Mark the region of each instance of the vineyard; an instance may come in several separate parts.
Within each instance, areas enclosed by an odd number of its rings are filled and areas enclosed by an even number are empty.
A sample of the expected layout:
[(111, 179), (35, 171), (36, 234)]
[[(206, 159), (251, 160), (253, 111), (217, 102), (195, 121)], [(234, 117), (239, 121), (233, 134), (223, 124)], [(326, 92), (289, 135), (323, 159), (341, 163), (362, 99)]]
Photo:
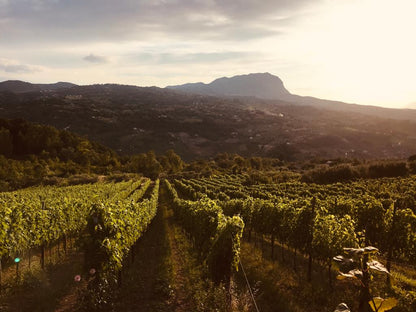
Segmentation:
[[(101, 311), (122, 311), (123, 291), (128, 288), (143, 287), (134, 295), (142, 305), (149, 287), (155, 278), (146, 274), (143, 262), (150, 268), (156, 260), (148, 259), (153, 252), (165, 258), (151, 275), (165, 273), (160, 279), (167, 282), (162, 291), (156, 292), (160, 302), (145, 311), (334, 311), (342, 301), (353, 311), (416, 311), (416, 182), (415, 177), (370, 179), (346, 183), (319, 185), (296, 181), (270, 184), (257, 183), (247, 174), (225, 174), (202, 178), (172, 178), (153, 181), (145, 177), (122, 182), (107, 182), (61, 187), (36, 187), (0, 194), (0, 278), (1, 296), (0, 311), (26, 311), (14, 307), (11, 298), (30, 283), (26, 272), (47, 270), (59, 261), (64, 262), (75, 254), (81, 259), (68, 291), (76, 294), (70, 310)], [(66, 311), (57, 304), (48, 309), (31, 311)], [(195, 289), (185, 290), (187, 283)], [(152, 243), (156, 236), (160, 241)]]

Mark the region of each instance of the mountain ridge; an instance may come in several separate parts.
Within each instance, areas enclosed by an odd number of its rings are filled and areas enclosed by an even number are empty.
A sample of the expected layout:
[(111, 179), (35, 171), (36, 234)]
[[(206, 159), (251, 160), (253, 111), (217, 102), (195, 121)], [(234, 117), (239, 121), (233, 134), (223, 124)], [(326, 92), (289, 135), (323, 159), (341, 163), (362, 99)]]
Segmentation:
[[(310, 106), (321, 109), (328, 109), (336, 111), (359, 113), (384, 118), (388, 118), (408, 120), (416, 120), (416, 110), (411, 107), (403, 108), (387, 108), (379, 106), (351, 103), (346, 103), (341, 101), (322, 99), (310, 96), (302, 96), (293, 94), (288, 91), (279, 77), (266, 72), (267, 73), (256, 73), (219, 78), (207, 84), (201, 83), (187, 83), (182, 85), (168, 86), (165, 88), (187, 93), (225, 97), (254, 97), (271, 101), (284, 101), (296, 105), (303, 105)], [(240, 89), (236, 91), (235, 87), (244, 79), (244, 83), (240, 84)], [(256, 88), (258, 80), (262, 82), (262, 87)], [(230, 81), (238, 81), (234, 84), (232, 84), (230, 89)]]
[(264, 99), (279, 99), (290, 94), (288, 90), (284, 87), (283, 82), (279, 77), (266, 72), (267, 73), (252, 73), (243, 75), (239, 75), (231, 77), (224, 77), (218, 78), (207, 84), (201, 82), (193, 83), (188, 83), (183, 85), (169, 86), (165, 87), (168, 89), (176, 90), (207, 95), (220, 96), (252, 96)]

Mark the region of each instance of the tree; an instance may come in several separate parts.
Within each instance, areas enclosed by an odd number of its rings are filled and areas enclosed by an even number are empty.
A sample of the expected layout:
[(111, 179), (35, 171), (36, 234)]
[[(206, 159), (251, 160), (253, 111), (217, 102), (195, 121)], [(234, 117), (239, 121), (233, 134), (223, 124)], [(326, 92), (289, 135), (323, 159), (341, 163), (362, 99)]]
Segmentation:
[[(169, 173), (175, 173), (181, 171), (184, 167), (184, 163), (179, 155), (178, 155), (171, 149), (165, 153), (169, 167)], [(168, 168), (163, 168), (166, 169)]]
[(13, 151), (13, 145), (12, 136), (9, 130), (4, 128), (0, 128), (0, 154), (7, 156), (8, 156), (12, 155)]

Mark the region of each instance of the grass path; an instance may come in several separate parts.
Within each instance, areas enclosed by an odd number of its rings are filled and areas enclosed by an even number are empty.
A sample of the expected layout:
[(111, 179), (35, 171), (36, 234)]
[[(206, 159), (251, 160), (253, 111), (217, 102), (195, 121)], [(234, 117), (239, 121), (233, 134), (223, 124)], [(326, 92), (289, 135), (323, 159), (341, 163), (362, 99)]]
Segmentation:
[(166, 190), (162, 184), (159, 195), (158, 212), (145, 234), (140, 238), (134, 247), (134, 262), (131, 254), (125, 261), (122, 277), (122, 284), (119, 290), (114, 311), (168, 312), (209, 312), (213, 311), (222, 312), (243, 312), (252, 311), (251, 299), (245, 287), (245, 282), (234, 284), (233, 300), (232, 307), (229, 306), (229, 297), (223, 285), (214, 285), (208, 276), (207, 267), (198, 256), (195, 247), (179, 225), (174, 221), (173, 212), (167, 199)]
[(257, 301), (259, 307), (262, 312), (282, 311), (289, 312), (332, 312), (340, 302), (347, 302), (350, 307), (355, 307), (355, 302), (351, 301), (356, 297), (356, 288), (348, 281), (340, 281), (334, 282), (334, 288), (330, 289), (328, 283), (325, 267), (321, 267), (315, 262), (311, 283), (306, 281), (307, 269), (306, 261), (303, 255), (297, 254), (297, 270), (293, 270), (293, 253), (287, 250), (284, 262), (280, 255), (271, 260), (271, 249), (268, 244), (264, 244), (263, 249), (258, 243), (243, 241), (241, 251), (241, 260), (244, 264), (248, 276), (251, 284), (255, 286)]
[(134, 263), (131, 255), (125, 260), (121, 286), (115, 307), (115, 311), (152, 311), (156, 312), (173, 311), (172, 307), (175, 302), (172, 302), (173, 294), (171, 283), (172, 276), (170, 258), (171, 256), (169, 242), (167, 235), (167, 227), (166, 214), (164, 210), (159, 208), (158, 212), (145, 234), (137, 242), (134, 247)]
[[(45, 270), (41, 270), (39, 264), (39, 258), (37, 254), (32, 255), (32, 265), (29, 271), (26, 258), (22, 258), (21, 276), (18, 283), (14, 280), (9, 280), (8, 284), (3, 285), (4, 289), (0, 298), (0, 311), (17, 312), (35, 311), (44, 312), (57, 310), (61, 312), (66, 310), (58, 310), (60, 306), (68, 305), (69, 301), (64, 303), (65, 295), (74, 292), (74, 276), (79, 273), (82, 266), (82, 254), (71, 248), (66, 256), (62, 256), (58, 261), (56, 258), (52, 264), (47, 263)], [(70, 298), (65, 298), (68, 300), (74, 300)], [(14, 272), (14, 267), (10, 270)], [(6, 272), (6, 277), (10, 272)]]
[(122, 279), (122, 283), (115, 308), (116, 311), (128, 311), (159, 312), (172, 311), (179, 312), (192, 311), (188, 289), (189, 283), (187, 266), (189, 259), (189, 255), (184, 247), (184, 237), (173, 223), (172, 214), (167, 204), (163, 187), (160, 192), (158, 212), (145, 234), (138, 241), (134, 248), (135, 257), (133, 263), (130, 254), (130, 259), (126, 259)]
[(178, 240), (178, 229), (174, 226), (172, 218), (172, 213), (166, 209), (167, 207), (162, 206), (161, 208), (164, 212), (166, 216), (167, 227), (169, 244), (171, 252), (171, 261), (172, 275), (173, 279), (172, 281), (174, 292), (174, 312), (182, 312), (191, 311), (191, 305), (189, 296), (187, 290), (188, 281), (187, 276), (186, 267), (186, 263), (189, 258), (186, 256), (186, 252), (181, 248), (181, 240)]

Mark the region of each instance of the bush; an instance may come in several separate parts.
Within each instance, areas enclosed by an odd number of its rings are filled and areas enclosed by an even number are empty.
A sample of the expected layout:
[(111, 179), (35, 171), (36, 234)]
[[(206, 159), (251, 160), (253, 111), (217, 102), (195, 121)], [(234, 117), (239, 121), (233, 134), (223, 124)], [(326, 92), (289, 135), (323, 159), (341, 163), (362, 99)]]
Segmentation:
[(311, 182), (323, 184), (329, 183), (333, 183), (343, 181), (347, 181), (355, 179), (359, 177), (359, 171), (351, 165), (343, 164), (334, 167), (322, 166), (312, 170), (308, 171), (302, 175), (301, 181), (306, 182)]
[(391, 162), (379, 163), (373, 164), (368, 167), (368, 177), (373, 178), (389, 177), (393, 177), (404, 176), (408, 174), (408, 170), (407, 167), (406, 162), (402, 161), (400, 162)]

